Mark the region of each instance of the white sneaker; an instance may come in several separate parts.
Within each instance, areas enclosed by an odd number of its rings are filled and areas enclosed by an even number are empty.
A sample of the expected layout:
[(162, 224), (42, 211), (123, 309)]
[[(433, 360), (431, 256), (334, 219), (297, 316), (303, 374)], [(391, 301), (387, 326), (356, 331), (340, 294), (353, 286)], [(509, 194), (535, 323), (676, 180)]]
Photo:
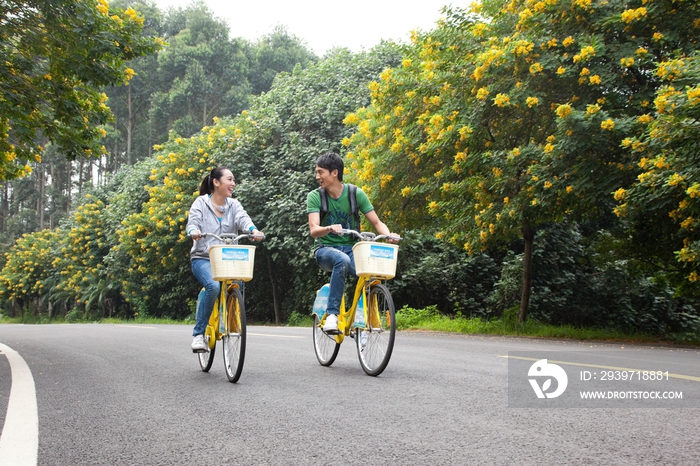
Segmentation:
[(208, 348), (204, 340), (204, 339), (203, 335), (196, 335), (193, 340), (191, 346), (192, 351), (196, 353), (204, 352), (208, 352)]
[(337, 315), (336, 315), (331, 314), (327, 316), (323, 329), (324, 332), (330, 333), (334, 333), (338, 332), (338, 319)]

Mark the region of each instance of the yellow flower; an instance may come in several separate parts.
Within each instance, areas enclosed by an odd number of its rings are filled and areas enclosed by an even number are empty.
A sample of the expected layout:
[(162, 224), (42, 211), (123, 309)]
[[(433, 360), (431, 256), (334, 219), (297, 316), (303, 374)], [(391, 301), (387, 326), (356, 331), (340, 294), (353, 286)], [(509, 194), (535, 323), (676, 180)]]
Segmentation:
[(614, 129), (615, 125), (614, 121), (612, 119), (608, 119), (602, 122), (601, 123), (601, 129), (606, 130), (610, 130)]
[(556, 72), (559, 75), (561, 75), (565, 73), (566, 72), (566, 68), (559, 66)]
[(601, 80), (599, 75), (594, 75), (589, 78), (590, 85), (591, 84), (596, 85), (601, 83)]
[(651, 123), (654, 119), (650, 114), (646, 114), (638, 117), (637, 120), (640, 124), (647, 124)]
[(700, 197), (700, 185), (696, 182), (686, 190), (686, 194), (687, 194), (692, 198)]
[(614, 192), (614, 199), (617, 201), (622, 201), (625, 199), (626, 195), (626, 190), (623, 188), (619, 188), (618, 190)]
[(646, 16), (647, 12), (646, 8), (642, 7), (634, 10), (629, 9), (622, 12), (621, 17), (622, 21), (626, 23), (630, 23), (634, 21), (638, 20), (645, 16)]
[(572, 112), (573, 110), (571, 106), (567, 104), (563, 104), (558, 106), (556, 110), (556, 114), (561, 118), (565, 118), (569, 116)]
[(404, 198), (405, 197), (409, 196), (412, 192), (412, 189), (409, 187), (405, 187), (401, 190), (401, 194)]
[(500, 93), (494, 98), (494, 102), (498, 107), (502, 107), (510, 105), (510, 98), (509, 96), (505, 94)]
[(531, 108), (535, 106), (539, 105), (539, 99), (535, 97), (527, 97), (526, 102), (527, 106)]
[(481, 87), (477, 92), (477, 96), (476, 94), (477, 99), (481, 100), (485, 100), (489, 93), (488, 89), (485, 87)]
[(566, 48), (574, 43), (574, 39), (570, 36), (566, 38), (565, 38), (562, 43)]
[(674, 174), (670, 176), (667, 182), (668, 186), (675, 186), (684, 181), (685, 179), (686, 178), (677, 173), (674, 173)]
[(601, 109), (601, 107), (597, 104), (593, 105), (588, 105), (586, 111), (586, 116), (590, 116), (600, 111)]
[(654, 32), (652, 39), (657, 42), (661, 40), (661, 39), (665, 36), (661, 33), (656, 32), (655, 34)]
[(570, 185), (566, 187), (566, 192), (568, 193), (572, 193), (574, 189), (573, 186)]
[(625, 68), (628, 68), (634, 65), (634, 63), (635, 59), (632, 57), (625, 57), (627, 58), (622, 58), (620, 61), (620, 65)]
[(533, 64), (532, 64), (529, 69), (529, 72), (534, 75), (542, 71), (543, 69), (542, 65), (538, 62), (537, 62)]

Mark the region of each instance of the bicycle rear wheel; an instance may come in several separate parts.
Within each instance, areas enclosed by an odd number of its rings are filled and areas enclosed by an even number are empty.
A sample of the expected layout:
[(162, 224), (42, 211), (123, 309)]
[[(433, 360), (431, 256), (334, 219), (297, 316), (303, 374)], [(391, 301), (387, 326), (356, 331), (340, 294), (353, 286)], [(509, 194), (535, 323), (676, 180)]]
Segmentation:
[(229, 381), (235, 384), (239, 379), (244, 365), (246, 342), (246, 320), (243, 296), (238, 288), (234, 288), (228, 295), (226, 304), (227, 308), (227, 327), (222, 339), (223, 347), (223, 355), (226, 374)]
[(355, 338), (359, 360), (362, 367), (366, 374), (376, 376), (382, 373), (388, 364), (392, 353), (395, 338), (396, 322), (394, 303), (390, 293), (385, 285), (379, 284), (371, 286), (367, 302), (368, 309), (367, 316), (367, 321), (364, 329), (357, 329)]
[(213, 363), (216, 346), (214, 342), (214, 346), (210, 346), (211, 336), (209, 333), (205, 333), (204, 338), (205, 344), (211, 349), (206, 352), (201, 352), (197, 353), (200, 366), (202, 371), (207, 372), (211, 369)]
[[(205, 330), (204, 337), (205, 344), (209, 349), (209, 351), (197, 353), (200, 366), (202, 371), (207, 372), (211, 369), (213, 363), (216, 346), (215, 336), (210, 323)], [(200, 298), (198, 298), (196, 308), (194, 309), (199, 309), (199, 304), (201, 296), (200, 292)], [(213, 308), (216, 309), (218, 305), (218, 299), (217, 299)]]
[(327, 334), (321, 329), (321, 322), (318, 316), (314, 314), (313, 336), (314, 348), (317, 359), (322, 366), (330, 366), (335, 360), (339, 350), (340, 344), (336, 342), (335, 336)]

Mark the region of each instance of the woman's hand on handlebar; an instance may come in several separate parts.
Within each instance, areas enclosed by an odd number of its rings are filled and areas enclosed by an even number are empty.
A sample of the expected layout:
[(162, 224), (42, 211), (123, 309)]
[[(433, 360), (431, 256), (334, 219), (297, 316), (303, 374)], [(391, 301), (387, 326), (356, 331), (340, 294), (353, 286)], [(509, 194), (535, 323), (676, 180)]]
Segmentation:
[(257, 242), (258, 242), (262, 241), (265, 237), (264, 233), (256, 229), (252, 230), (249, 236), (249, 238)]

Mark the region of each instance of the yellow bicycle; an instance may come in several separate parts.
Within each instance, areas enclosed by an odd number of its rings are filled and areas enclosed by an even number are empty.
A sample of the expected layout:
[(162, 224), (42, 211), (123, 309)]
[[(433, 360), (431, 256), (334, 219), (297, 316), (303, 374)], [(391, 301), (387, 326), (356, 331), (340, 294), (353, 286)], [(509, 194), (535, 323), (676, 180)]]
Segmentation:
[(349, 336), (355, 340), (360, 365), (367, 375), (376, 376), (382, 373), (388, 365), (393, 350), (396, 327), (395, 308), (391, 294), (385, 284), (386, 280), (393, 278), (395, 274), (398, 246), (391, 244), (374, 242), (387, 237), (367, 232), (359, 233), (353, 230), (343, 230), (342, 234), (351, 234), (361, 240), (353, 246), (353, 254), (358, 281), (355, 288), (352, 306), (346, 310), (344, 295), (341, 301), (340, 312), (338, 316), (338, 333), (328, 333), (323, 330), (326, 318), (326, 307), (329, 285), (327, 284), (318, 291), (313, 310), (314, 320), (313, 332), (314, 350), (319, 363), (323, 366), (330, 366), (335, 361), (340, 347), (345, 337)]
[[(209, 252), (213, 278), (221, 283), (220, 294), (216, 301), (204, 334), (204, 339), (209, 351), (197, 353), (200, 366), (205, 373), (212, 367), (217, 341), (222, 340), (224, 365), (227, 377), (230, 382), (235, 383), (239, 380), (244, 365), (246, 345), (246, 318), (244, 300), (245, 293), (244, 282), (252, 279), (255, 246), (237, 245), (238, 241), (243, 238), (258, 238), (259, 236), (244, 234), (240, 235), (228, 234), (217, 235), (203, 232), (202, 237), (212, 236), (218, 239), (222, 244), (212, 246)], [(201, 290), (197, 303), (197, 310), (204, 289)]]

